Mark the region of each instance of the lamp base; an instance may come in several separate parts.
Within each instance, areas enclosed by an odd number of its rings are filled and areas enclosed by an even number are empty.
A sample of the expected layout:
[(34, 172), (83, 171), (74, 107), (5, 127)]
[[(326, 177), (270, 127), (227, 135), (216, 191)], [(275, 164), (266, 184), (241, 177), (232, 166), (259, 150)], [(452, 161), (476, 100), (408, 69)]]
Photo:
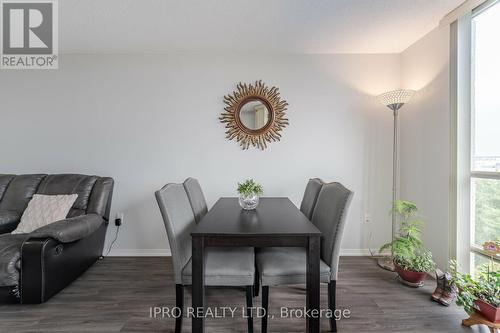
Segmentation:
[(377, 260), (377, 264), (382, 268), (389, 271), (395, 271), (395, 269), (392, 257), (382, 257), (384, 258), (380, 258)]

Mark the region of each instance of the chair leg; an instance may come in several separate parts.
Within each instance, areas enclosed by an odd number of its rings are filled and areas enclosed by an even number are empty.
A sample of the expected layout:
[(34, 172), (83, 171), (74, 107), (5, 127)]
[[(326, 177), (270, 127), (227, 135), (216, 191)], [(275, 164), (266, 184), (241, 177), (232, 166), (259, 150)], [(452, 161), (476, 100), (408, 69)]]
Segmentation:
[(328, 285), (328, 301), (329, 309), (332, 313), (332, 317), (330, 319), (330, 331), (335, 332), (337, 332), (337, 325), (336, 320), (334, 315), (336, 308), (336, 281), (332, 280)]
[(254, 247), (255, 261), (254, 265), (255, 269), (255, 273), (254, 292), (254, 297), (255, 297), (259, 296), (260, 282), (260, 275), (258, 271), (257, 259), (257, 255), (261, 250), (261, 248), (256, 247), (255, 249)]
[(262, 319), (262, 325), (261, 332), (263, 333), (267, 333), (268, 312), (269, 304), (269, 286), (262, 286), (262, 306), (264, 310), (264, 315)]
[(253, 303), (254, 287), (255, 286), (251, 285), (246, 287), (246, 300), (247, 314), (248, 320), (247, 318), (248, 324), (248, 331), (249, 333), (253, 333), (253, 317), (252, 313)]
[(257, 273), (255, 276), (254, 289), (253, 287), (254, 291), (254, 297), (255, 297), (259, 296), (260, 282), (259, 276)]
[(182, 329), (183, 310), (184, 300), (184, 289), (183, 285), (179, 284), (176, 284), (176, 307), (178, 307), (179, 308), (181, 312), (179, 317), (177, 319), (176, 317), (175, 328), (175, 333), (181, 333)]

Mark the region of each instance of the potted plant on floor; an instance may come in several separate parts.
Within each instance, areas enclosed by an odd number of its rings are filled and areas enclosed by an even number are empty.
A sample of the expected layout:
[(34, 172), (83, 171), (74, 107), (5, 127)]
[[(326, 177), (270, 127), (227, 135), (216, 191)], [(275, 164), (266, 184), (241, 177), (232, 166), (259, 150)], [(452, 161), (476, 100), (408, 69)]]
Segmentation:
[(492, 270), (488, 265), (477, 272), (475, 278), (472, 278), (470, 274), (463, 274), (459, 272), (456, 263), (452, 261), (451, 266), (452, 279), (457, 288), (458, 294), (456, 304), (463, 307), (468, 314), (475, 312), (480, 314), (489, 321), (493, 323), (500, 323), (500, 272), (496, 270)]
[(418, 210), (415, 204), (408, 201), (398, 200), (393, 203), (393, 213), (397, 214), (400, 223), (398, 236), (392, 242), (385, 244), (380, 248), (380, 252), (391, 248), (395, 269), (402, 281), (406, 281), (408, 285), (418, 287), (422, 286), (428, 271), (429, 272), (435, 268), (431, 252), (426, 250), (423, 246), (421, 238), (421, 225), (423, 221), (417, 215)]
[(239, 203), (242, 208), (246, 210), (252, 210), (256, 208), (259, 202), (259, 198), (263, 193), (263, 187), (252, 179), (249, 179), (242, 183), (238, 183), (237, 191), (239, 194)]

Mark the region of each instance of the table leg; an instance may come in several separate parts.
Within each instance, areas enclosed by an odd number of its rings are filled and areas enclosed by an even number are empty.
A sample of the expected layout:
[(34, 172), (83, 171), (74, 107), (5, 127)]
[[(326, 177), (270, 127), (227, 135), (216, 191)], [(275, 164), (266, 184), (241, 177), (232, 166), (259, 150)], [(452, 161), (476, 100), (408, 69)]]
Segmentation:
[(306, 297), (306, 304), (308, 313), (312, 315), (316, 314), (316, 317), (311, 316), (307, 317), (307, 321), (306, 328), (308, 333), (320, 333), (320, 327), (319, 309), (320, 305), (320, 272), (319, 268), (320, 264), (320, 236), (309, 236), (308, 240), (307, 255), (307, 261), (306, 290), (307, 288)]
[(196, 316), (197, 312), (204, 315), (205, 310), (204, 303), (205, 290), (204, 279), (204, 266), (205, 262), (204, 257), (204, 238), (201, 236), (193, 236), (192, 239), (192, 297), (194, 313), (192, 320), (192, 333), (204, 333), (204, 316)]

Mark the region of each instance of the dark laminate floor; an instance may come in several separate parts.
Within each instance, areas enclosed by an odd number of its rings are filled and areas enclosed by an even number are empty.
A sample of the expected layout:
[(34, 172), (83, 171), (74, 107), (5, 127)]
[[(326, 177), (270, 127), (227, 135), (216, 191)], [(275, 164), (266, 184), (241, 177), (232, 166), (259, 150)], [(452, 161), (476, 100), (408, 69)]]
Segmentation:
[[(40, 305), (0, 305), (0, 332), (173, 332), (174, 320), (149, 318), (150, 306), (173, 306), (175, 297), (171, 260), (165, 257), (145, 258), (122, 258), (112, 257), (99, 261), (79, 279), (48, 302)], [(459, 321), (465, 317), (465, 313), (455, 306), (445, 308), (428, 300), (435, 281), (428, 279), (427, 286), (421, 289), (412, 289), (399, 284), (392, 273), (379, 269), (371, 259), (358, 257), (342, 257), (341, 261), (340, 278), (338, 284), (338, 307), (351, 310), (351, 318), (339, 321), (339, 332), (476, 332), (480, 331), (461, 327)], [(306, 294), (301, 286), (271, 288), (270, 301), (271, 312), (278, 314), (280, 306), (304, 307)], [(244, 306), (244, 290), (208, 288), (207, 301), (209, 306)], [(207, 320), (207, 332), (246, 332), (246, 319), (239, 317)], [(303, 319), (270, 319), (269, 332), (302, 332), (306, 329)], [(326, 308), (326, 285), (322, 285), (321, 306)], [(191, 320), (184, 320), (184, 332), (191, 332)], [(328, 322), (325, 318), (320, 322), (324, 331), (328, 331)], [(190, 290), (186, 291), (186, 304), (191, 305)], [(260, 320), (255, 320), (256, 331), (260, 333)], [(256, 297), (253, 305), (260, 305), (261, 298)]]

